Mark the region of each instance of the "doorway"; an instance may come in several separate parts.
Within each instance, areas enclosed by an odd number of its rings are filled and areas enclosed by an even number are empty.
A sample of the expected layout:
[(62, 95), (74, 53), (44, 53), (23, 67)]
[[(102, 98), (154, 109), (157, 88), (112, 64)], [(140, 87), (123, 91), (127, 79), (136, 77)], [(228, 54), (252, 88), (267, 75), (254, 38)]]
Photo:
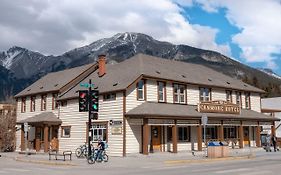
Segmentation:
[(161, 126), (151, 126), (151, 136), (153, 148), (153, 152), (154, 151), (158, 152), (161, 151), (161, 135), (162, 137), (161, 130)]
[(249, 146), (250, 141), (249, 140), (249, 127), (247, 126), (245, 127), (243, 127), (243, 132), (244, 138), (243, 143), (244, 141), (244, 146)]

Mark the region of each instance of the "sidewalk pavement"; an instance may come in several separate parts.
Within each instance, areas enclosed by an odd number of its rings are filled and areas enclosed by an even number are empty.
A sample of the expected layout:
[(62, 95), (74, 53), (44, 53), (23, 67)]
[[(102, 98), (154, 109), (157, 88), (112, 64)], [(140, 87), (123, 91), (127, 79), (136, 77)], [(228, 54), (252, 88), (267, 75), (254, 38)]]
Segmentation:
[[(199, 152), (195, 151), (196, 152), (180, 152), (176, 153), (164, 152), (150, 153), (149, 155), (135, 154), (129, 154), (125, 157), (109, 157), (109, 161), (106, 163), (115, 166), (128, 166), (133, 165), (131, 166), (137, 165), (140, 163), (143, 165), (163, 164), (168, 165), (188, 163), (197, 163), (217, 161), (244, 159), (255, 158), (257, 154), (259, 157), (266, 152), (262, 148), (246, 148), (242, 149), (229, 149), (229, 156), (224, 158), (210, 158), (206, 157), (206, 151)], [(49, 160), (49, 155), (46, 153), (33, 154), (31, 155), (20, 154), (17, 152), (11, 152), (9, 153), (0, 153), (2, 156), (0, 159), (7, 158), (13, 159), (17, 161), (49, 165), (68, 166), (84, 166), (88, 165), (86, 158), (77, 158), (73, 153), (71, 161), (67, 159), (64, 162), (63, 159), (55, 160), (53, 155), (51, 160)]]

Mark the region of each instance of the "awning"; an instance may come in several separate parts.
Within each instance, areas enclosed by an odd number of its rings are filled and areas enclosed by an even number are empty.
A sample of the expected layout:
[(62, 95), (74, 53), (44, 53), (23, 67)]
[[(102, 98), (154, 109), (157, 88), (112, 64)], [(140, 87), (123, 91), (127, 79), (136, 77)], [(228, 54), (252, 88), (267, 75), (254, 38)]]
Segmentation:
[(52, 112), (44, 112), (39, 114), (38, 114), (20, 121), (17, 122), (17, 124), (22, 124), (26, 123), (31, 124), (48, 124), (59, 125), (63, 122), (59, 119), (58, 119), (56, 115)]
[[(160, 103), (148, 102), (144, 102), (144, 103), (136, 107), (129, 111), (125, 114), (127, 117), (132, 117), (155, 118), (160, 118), (181, 119), (201, 119), (203, 113), (198, 112), (197, 107), (196, 105), (188, 105), (176, 104)], [(213, 113), (205, 113), (208, 117), (210, 119), (218, 119), (243, 120), (266, 121), (279, 121), (280, 119), (270, 116), (251, 110), (246, 109), (242, 109), (240, 115), (233, 114)]]

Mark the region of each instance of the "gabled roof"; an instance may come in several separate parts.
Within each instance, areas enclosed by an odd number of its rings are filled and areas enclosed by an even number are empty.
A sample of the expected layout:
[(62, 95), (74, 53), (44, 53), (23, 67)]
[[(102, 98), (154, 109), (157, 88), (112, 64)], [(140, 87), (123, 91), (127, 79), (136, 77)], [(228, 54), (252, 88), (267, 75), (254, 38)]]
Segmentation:
[(96, 64), (90, 64), (65, 70), (62, 71), (50, 73), (46, 75), (29, 86), (16, 95), (15, 96), (16, 98), (19, 97), (35, 94), (54, 91), (59, 91), (59, 90), (81, 74), (89, 69)]
[[(86, 83), (91, 79), (96, 89), (97, 89), (102, 93), (106, 92), (123, 90), (125, 89), (141, 76), (161, 79), (190, 84), (194, 84), (207, 86), (214, 87), (219, 87), (229, 89), (248, 91), (253, 92), (264, 93), (264, 91), (262, 90), (225, 75), (214, 70), (201, 65), (181, 62), (179, 61), (170, 60), (142, 54), (139, 54), (120, 63), (113, 65), (106, 65), (106, 74), (100, 78), (98, 75), (98, 69), (81, 82)], [(77, 91), (82, 89), (79, 84), (74, 87), (65, 93), (60, 96), (60, 99), (66, 99), (78, 97)]]
[[(153, 118), (154, 117), (160, 117), (164, 118), (167, 117), (171, 117), (183, 119), (201, 119), (202, 115), (203, 114), (197, 111), (197, 106), (195, 105), (189, 105), (175, 104), (163, 103), (149, 102), (145, 102), (140, 105), (127, 112), (125, 115), (127, 116), (134, 117), (143, 117), (148, 116)], [(279, 121), (280, 119), (260, 113), (252, 110), (242, 109), (241, 110), (241, 115), (233, 114), (211, 113), (204, 113), (211, 119), (220, 119), (222, 118), (226, 120), (226, 119), (235, 120), (235, 119), (240, 120), (247, 120), (268, 121)]]

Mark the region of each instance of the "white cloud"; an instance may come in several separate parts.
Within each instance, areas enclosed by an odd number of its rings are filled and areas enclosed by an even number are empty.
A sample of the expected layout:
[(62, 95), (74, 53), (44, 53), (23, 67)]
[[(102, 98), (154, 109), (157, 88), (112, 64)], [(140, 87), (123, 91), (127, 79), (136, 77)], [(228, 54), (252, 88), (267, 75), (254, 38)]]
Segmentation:
[(188, 44), (192, 46), (219, 51), (227, 55), (231, 55), (228, 44), (219, 45), (215, 43), (215, 37), (218, 30), (210, 27), (190, 24), (182, 15), (183, 9), (176, 4), (179, 3), (186, 7), (192, 5), (192, 0), (157, 0), (153, 1), (149, 0), (124, 0), (120, 1), (110, 0), (83, 0), (79, 1), (75, 0), (40, 0), (31, 0), (27, 2), (19, 1), (2, 0), (0, 8), (0, 50), (5, 50), (14, 45), (18, 45), (33, 50), (39, 51), (46, 54), (61, 54), (75, 47), (79, 47), (105, 37), (110, 37), (117, 33), (124, 32), (138, 32), (150, 35), (158, 39), (180, 44)]
[(280, 0), (256, 0), (236, 1), (214, 0), (195, 0), (201, 4), (203, 9), (209, 12), (217, 12), (219, 8), (226, 8), (226, 16), (230, 23), (238, 27), (241, 31), (241, 32), (233, 36), (232, 41), (237, 44), (242, 50), (241, 57), (245, 59), (248, 62), (266, 62), (269, 67), (273, 67), (277, 68), (277, 65), (274, 63), (275, 59), (272, 55), (281, 53), (281, 25), (280, 21), (281, 17), (281, 4)]

